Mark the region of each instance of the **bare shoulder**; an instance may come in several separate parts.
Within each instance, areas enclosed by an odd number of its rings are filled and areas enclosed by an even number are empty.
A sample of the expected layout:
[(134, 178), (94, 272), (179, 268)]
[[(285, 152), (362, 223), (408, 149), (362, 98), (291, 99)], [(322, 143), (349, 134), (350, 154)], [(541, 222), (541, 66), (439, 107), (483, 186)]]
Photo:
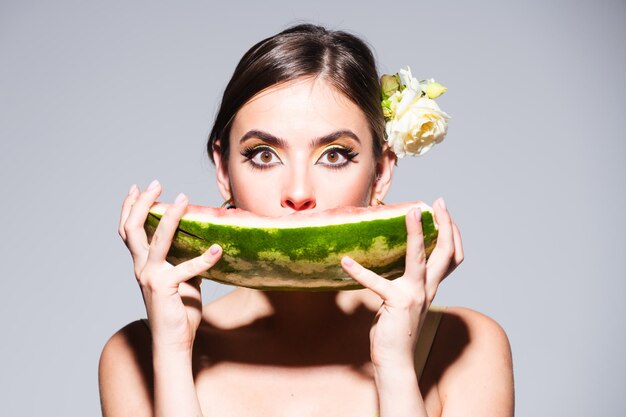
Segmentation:
[(152, 379), (151, 336), (147, 327), (140, 319), (127, 325), (112, 335), (106, 343), (101, 354), (98, 372), (100, 394), (103, 416), (108, 417), (123, 415), (144, 416), (152, 415)]
[(464, 307), (450, 307), (445, 310), (432, 349), (432, 365), (430, 372), (435, 373), (439, 393), (446, 415), (462, 415), (512, 416), (514, 405), (513, 377), (511, 348), (505, 331), (495, 320), (479, 312)]
[(485, 350), (491, 350), (510, 351), (508, 338), (504, 329), (493, 319), (477, 311), (463, 307), (447, 307), (444, 311), (441, 324), (440, 340), (449, 344), (457, 344), (470, 351), (476, 354)]

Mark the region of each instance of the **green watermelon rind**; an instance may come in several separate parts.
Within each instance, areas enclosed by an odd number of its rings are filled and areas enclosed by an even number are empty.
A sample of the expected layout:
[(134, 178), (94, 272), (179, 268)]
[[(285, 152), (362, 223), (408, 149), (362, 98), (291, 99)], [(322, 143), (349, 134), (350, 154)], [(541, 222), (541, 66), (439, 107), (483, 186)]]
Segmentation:
[[(223, 248), (222, 258), (210, 269), (200, 276), (222, 283), (265, 290), (317, 291), (358, 289), (363, 287), (344, 272), (339, 261), (345, 255), (350, 256), (365, 267), (388, 279), (397, 278), (404, 273), (407, 234), (404, 215), (394, 217), (333, 225), (281, 228), (242, 227), (181, 219), (166, 260), (175, 265), (200, 255), (216, 242)], [(437, 240), (437, 230), (431, 211), (422, 211), (422, 227), (427, 258), (433, 250)], [(162, 215), (150, 211), (145, 226), (148, 236), (152, 237)]]

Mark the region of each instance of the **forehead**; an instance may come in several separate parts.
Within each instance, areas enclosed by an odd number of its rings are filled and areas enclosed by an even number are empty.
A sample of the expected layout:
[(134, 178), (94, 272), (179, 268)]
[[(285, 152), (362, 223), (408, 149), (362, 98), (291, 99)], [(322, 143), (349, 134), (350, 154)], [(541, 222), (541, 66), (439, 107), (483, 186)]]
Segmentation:
[(358, 106), (327, 82), (320, 78), (306, 78), (273, 86), (259, 93), (246, 103), (238, 112), (233, 122), (231, 133), (231, 140), (236, 141), (250, 129), (263, 130), (291, 142), (301, 140), (307, 142), (313, 138), (322, 136), (334, 131), (348, 129), (353, 131), (363, 142), (372, 140), (365, 114)]

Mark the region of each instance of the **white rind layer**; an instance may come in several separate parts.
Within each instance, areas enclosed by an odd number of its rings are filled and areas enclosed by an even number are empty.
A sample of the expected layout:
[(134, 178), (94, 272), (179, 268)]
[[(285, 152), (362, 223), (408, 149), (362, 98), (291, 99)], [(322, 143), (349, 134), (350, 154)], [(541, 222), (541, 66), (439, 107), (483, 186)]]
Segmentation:
[[(182, 219), (197, 222), (207, 222), (218, 225), (231, 225), (236, 227), (263, 228), (291, 228), (316, 227), (385, 219), (398, 217), (406, 215), (411, 208), (418, 207), (424, 212), (432, 212), (432, 208), (424, 203), (418, 202), (383, 205), (372, 207), (342, 207), (316, 212), (299, 212), (279, 217), (269, 217), (259, 216), (241, 209), (216, 208), (190, 205)], [(150, 213), (161, 216), (171, 204), (162, 203), (156, 203), (150, 208)]]

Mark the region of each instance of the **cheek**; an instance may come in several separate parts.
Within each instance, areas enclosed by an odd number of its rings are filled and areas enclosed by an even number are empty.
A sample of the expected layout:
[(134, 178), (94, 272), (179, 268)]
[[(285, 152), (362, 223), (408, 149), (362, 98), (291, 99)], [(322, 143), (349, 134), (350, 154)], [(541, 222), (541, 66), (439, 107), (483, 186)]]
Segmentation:
[(327, 208), (331, 208), (343, 206), (365, 206), (369, 205), (372, 184), (370, 172), (366, 170), (344, 170), (346, 171), (329, 172), (319, 175), (319, 180), (316, 189), (316, 196), (317, 202)]
[(276, 207), (280, 200), (280, 194), (279, 179), (274, 172), (262, 171), (254, 171), (248, 167), (243, 166), (235, 172), (231, 173), (231, 184), (237, 207), (261, 215), (266, 215), (270, 216), (275, 215)]

